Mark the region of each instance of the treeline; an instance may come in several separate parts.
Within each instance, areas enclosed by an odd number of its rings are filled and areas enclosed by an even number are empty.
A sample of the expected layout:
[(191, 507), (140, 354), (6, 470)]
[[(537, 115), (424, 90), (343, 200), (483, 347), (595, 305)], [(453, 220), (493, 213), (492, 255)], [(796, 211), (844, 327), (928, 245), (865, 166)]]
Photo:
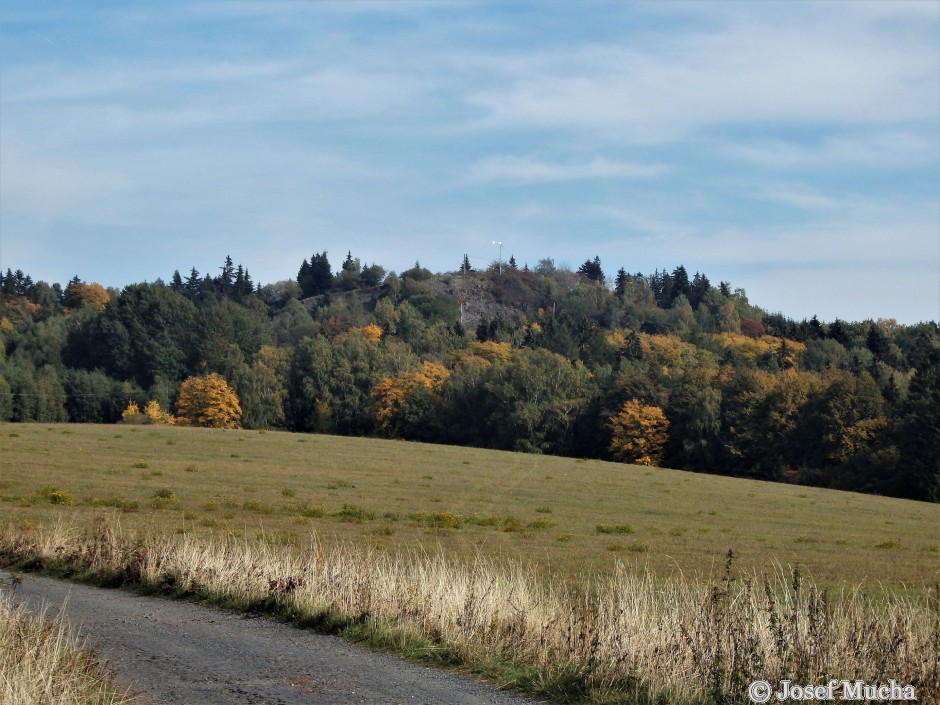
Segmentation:
[(216, 276), (174, 272), (170, 281), (129, 285), (119, 292), (75, 278), (63, 289), (8, 270), (0, 279), (0, 420), (31, 421), (118, 422), (130, 403), (174, 410), (181, 383), (191, 377), (220, 374), (237, 394), (243, 427), (390, 437), (624, 461), (938, 501), (940, 495), (940, 340), (936, 323), (905, 326), (892, 321), (796, 321), (751, 305), (744, 291), (681, 268), (649, 274), (617, 272), (609, 286), (598, 258), (589, 259), (576, 271), (556, 266), (550, 258), (520, 268), (513, 257), (475, 272), (465, 256), (456, 273), (436, 275), (418, 265), (398, 275), (348, 256), (334, 273), (324, 251), (301, 263), (296, 278), (266, 285), (254, 284), (246, 269), (227, 257)]

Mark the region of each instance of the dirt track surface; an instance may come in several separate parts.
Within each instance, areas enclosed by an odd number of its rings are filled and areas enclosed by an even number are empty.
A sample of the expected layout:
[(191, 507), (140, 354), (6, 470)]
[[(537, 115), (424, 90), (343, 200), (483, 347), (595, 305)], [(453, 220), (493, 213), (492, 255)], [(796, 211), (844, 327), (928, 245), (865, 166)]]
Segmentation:
[[(119, 685), (139, 694), (134, 702), (143, 705), (227, 705), (232, 704), (323, 705), (381, 704), (528, 705), (536, 703), (466, 677), (405, 662), (393, 656), (372, 652), (335, 637), (293, 627), (264, 617), (255, 617), (183, 602), (62, 582), (26, 574), (16, 591), (16, 602), (34, 610), (48, 604), (50, 614), (62, 613), (85, 640), (117, 672)], [(10, 583), (10, 574), (0, 570), (0, 580), (6, 590)]]

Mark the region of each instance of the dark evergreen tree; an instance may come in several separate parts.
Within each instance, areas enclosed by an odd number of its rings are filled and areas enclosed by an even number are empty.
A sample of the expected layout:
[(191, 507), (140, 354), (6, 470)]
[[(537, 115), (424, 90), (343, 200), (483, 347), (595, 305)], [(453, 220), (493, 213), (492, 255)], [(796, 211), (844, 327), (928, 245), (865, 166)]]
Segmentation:
[(508, 261), (508, 265), (509, 269), (514, 271), (518, 270), (518, 268), (514, 255), (511, 255)]
[(686, 269), (681, 264), (674, 269), (672, 276), (672, 288), (670, 292), (669, 306), (680, 296), (685, 296), (689, 298), (691, 284)]
[(896, 494), (926, 501), (940, 502), (940, 455), (937, 451), (940, 446), (940, 350), (934, 348), (916, 370), (911, 382), (899, 430), (900, 470), (900, 484)]
[(333, 274), (327, 256), (327, 251), (312, 255), (310, 262), (305, 259), (299, 270), (297, 282), (301, 289), (301, 294), (303, 298), (315, 296), (328, 292), (332, 288)]
[(469, 273), (474, 271), (470, 264), (469, 258), (467, 254), (464, 254), (462, 262), (460, 268), (460, 273), (465, 274)]
[(201, 275), (194, 266), (191, 270), (190, 275), (184, 280), (184, 288), (182, 292), (189, 299), (194, 300), (199, 296), (202, 285)]
[(171, 280), (171, 288), (175, 291), (179, 293), (184, 293), (184, 284), (181, 276), (178, 270), (174, 270)]
[(313, 296), (328, 292), (332, 286), (333, 276), (332, 270), (327, 256), (327, 252), (323, 251), (322, 253), (316, 254), (312, 257), (310, 266), (311, 274), (312, 291), (310, 295)]
[(822, 326), (815, 313), (808, 325), (806, 338), (810, 340), (817, 340), (824, 337)]
[(16, 281), (12, 271), (8, 268), (2, 279), (2, 286), (0, 286), (0, 290), (4, 298), (16, 296)]
[(658, 307), (663, 308), (669, 308), (674, 300), (673, 291), (674, 285), (672, 276), (664, 270), (661, 274), (657, 269), (651, 279), (651, 287)]
[(873, 323), (870, 323), (866, 339), (866, 346), (877, 361), (884, 361), (890, 350), (890, 341), (880, 327)]
[(216, 278), (214, 282), (217, 292), (226, 297), (231, 295), (233, 291), (235, 275), (235, 268), (231, 257), (227, 255), (221, 268), (219, 277)]
[(928, 334), (926, 331), (921, 331), (915, 339), (908, 352), (906, 357), (907, 363), (910, 367), (915, 369), (920, 367), (928, 358), (932, 350), (938, 347), (937, 342), (937, 336)]
[(707, 277), (703, 274), (696, 272), (692, 280), (688, 296), (689, 302), (693, 309), (697, 309), (704, 297), (711, 287), (710, 283)]
[(618, 271), (615, 278), (615, 291), (621, 298), (624, 296), (629, 278), (624, 268), (622, 266)]
[(297, 274), (297, 282), (301, 290), (301, 294), (304, 298), (310, 295), (308, 292), (312, 290), (311, 272), (311, 268), (307, 259), (304, 259)]
[(604, 280), (604, 274), (601, 266), (601, 262), (599, 256), (595, 256), (594, 260), (587, 260), (578, 268), (578, 273), (594, 281), (603, 282)]

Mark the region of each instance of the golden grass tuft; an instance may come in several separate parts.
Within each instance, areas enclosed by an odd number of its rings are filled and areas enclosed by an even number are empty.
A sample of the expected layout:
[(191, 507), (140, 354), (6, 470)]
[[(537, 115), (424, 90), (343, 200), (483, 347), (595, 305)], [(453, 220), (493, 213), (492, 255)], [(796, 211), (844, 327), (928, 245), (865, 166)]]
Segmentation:
[(456, 562), (441, 553), (381, 552), (345, 544), (321, 544), (314, 536), (292, 545), (275, 545), (268, 541), (148, 534), (126, 537), (116, 524), (104, 522), (94, 531), (62, 525), (23, 529), (7, 528), (0, 536), (0, 556), (22, 563), (71, 572), (89, 571), (108, 580), (135, 583), (180, 594), (196, 594), (235, 607), (267, 610), (369, 639), (369, 634), (395, 634), (395, 644), (424, 642), (470, 669), (490, 673), (495, 662), (514, 665), (516, 678), (502, 682), (554, 697), (641, 702), (739, 702), (750, 680), (824, 682), (830, 678), (914, 684), (922, 703), (940, 701), (940, 615), (935, 591), (871, 598), (851, 589), (832, 596), (796, 574), (764, 577), (737, 575), (730, 556), (725, 574), (708, 581), (661, 577), (619, 564), (611, 574), (590, 580), (591, 589), (573, 590), (517, 563), (486, 558)]
[(109, 675), (105, 673), (94, 655), (78, 647), (62, 620), (49, 618), (46, 613), (32, 614), (18, 607), (9, 592), (0, 591), (0, 703), (14, 705), (114, 705), (129, 702), (129, 698), (116, 690)]

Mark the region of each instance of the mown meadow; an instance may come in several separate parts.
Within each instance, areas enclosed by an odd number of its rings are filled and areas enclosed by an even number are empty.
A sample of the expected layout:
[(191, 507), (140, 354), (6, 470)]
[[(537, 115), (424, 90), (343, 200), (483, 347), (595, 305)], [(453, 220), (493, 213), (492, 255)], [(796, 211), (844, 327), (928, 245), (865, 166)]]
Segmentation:
[(873, 589), (930, 584), (940, 579), (940, 507), (928, 503), (612, 463), (385, 440), (318, 435), (145, 426), (0, 424), (0, 521), (17, 526), (60, 520), (89, 523), (102, 514), (116, 514), (125, 528), (154, 527), (185, 533), (263, 537), (274, 543), (302, 543), (313, 530), (323, 541), (350, 540), (381, 548), (404, 546), (469, 559), (479, 555), (517, 559), (575, 581), (583, 574), (610, 574), (618, 562), (647, 566), (657, 575), (709, 576), (721, 571), (727, 551), (733, 549), (739, 569), (760, 574), (797, 567), (821, 585), (864, 584)]
[(756, 678), (817, 682), (842, 678), (915, 683), (923, 703), (940, 700), (940, 507), (933, 504), (611, 463), (364, 438), (151, 426), (0, 424), (0, 562), (117, 585), (135, 586), (245, 609), (260, 609), (420, 659), (456, 666), (558, 702), (649, 703), (746, 702), (746, 683)]

